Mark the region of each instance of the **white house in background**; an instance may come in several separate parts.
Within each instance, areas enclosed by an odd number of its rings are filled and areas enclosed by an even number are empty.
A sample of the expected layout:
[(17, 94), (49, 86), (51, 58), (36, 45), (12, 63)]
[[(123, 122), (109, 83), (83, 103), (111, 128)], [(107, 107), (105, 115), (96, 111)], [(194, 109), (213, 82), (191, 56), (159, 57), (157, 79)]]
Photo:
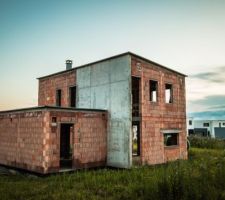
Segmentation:
[(192, 117), (189, 117), (187, 121), (187, 129), (188, 135), (198, 135), (215, 138), (224, 138), (225, 140), (225, 120), (197, 120)]

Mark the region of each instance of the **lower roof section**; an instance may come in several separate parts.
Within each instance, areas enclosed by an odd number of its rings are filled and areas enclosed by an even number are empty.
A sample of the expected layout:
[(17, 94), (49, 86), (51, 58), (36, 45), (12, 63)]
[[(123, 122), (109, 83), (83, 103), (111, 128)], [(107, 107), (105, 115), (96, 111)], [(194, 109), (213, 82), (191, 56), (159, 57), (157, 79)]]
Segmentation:
[(98, 109), (94, 109), (78, 108), (66, 107), (50, 106), (38, 106), (36, 107), (32, 107), (16, 109), (10, 110), (0, 111), (0, 114), (4, 114), (14, 112), (32, 111), (45, 110), (64, 111), (70, 111), (74, 112), (79, 111), (98, 112), (105, 112), (108, 110)]

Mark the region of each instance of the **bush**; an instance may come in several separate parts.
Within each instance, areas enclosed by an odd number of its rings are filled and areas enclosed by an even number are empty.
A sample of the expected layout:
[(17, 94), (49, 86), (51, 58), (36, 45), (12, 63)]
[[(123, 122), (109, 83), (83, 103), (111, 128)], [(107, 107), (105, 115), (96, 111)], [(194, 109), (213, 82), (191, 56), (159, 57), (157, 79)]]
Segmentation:
[(188, 139), (190, 142), (191, 147), (203, 148), (212, 149), (225, 149), (225, 140), (223, 139), (211, 138), (207, 137), (195, 136), (189, 136)]

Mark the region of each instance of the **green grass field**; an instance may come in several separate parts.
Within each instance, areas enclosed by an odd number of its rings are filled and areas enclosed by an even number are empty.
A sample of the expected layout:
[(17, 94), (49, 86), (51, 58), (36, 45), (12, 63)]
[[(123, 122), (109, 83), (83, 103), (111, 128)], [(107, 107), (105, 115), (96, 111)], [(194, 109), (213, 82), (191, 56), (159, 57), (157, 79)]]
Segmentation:
[(32, 199), (61, 199), (65, 200), (70, 199), (152, 199), (172, 199), (170, 200), (179, 199), (225, 199), (225, 151), (221, 149), (207, 149), (193, 148), (189, 150), (189, 161), (178, 161), (156, 166), (147, 166), (135, 168), (128, 170), (107, 169), (89, 170), (78, 171), (71, 174), (54, 175), (46, 177), (37, 177), (25, 175), (0, 175), (0, 200), (9, 199), (23, 200)]

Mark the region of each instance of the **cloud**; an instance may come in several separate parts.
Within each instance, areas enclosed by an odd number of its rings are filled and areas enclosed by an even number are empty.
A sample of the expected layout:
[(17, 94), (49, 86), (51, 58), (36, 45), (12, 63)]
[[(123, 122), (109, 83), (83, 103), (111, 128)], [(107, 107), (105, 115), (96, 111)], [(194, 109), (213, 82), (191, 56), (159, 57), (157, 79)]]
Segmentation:
[(189, 75), (190, 78), (195, 78), (208, 81), (210, 82), (219, 83), (225, 83), (225, 66), (220, 66), (222, 67), (217, 67), (213, 69), (214, 71), (205, 72), (194, 74)]
[(195, 119), (216, 120), (220, 120), (225, 119), (225, 110), (223, 111), (219, 111), (216, 110), (212, 111), (208, 111), (198, 112), (188, 113), (189, 118), (190, 117), (194, 117)]
[(217, 109), (224, 109), (225, 111), (225, 105), (216, 105), (218, 106), (213, 106), (208, 109), (214, 109), (212, 110)]
[(225, 112), (225, 95), (210, 95), (208, 96), (202, 97), (201, 99), (191, 100), (190, 99), (187, 103), (188, 112), (192, 113), (196, 113), (200, 112), (201, 113), (205, 111), (214, 112), (219, 112), (217, 111)]
[(196, 112), (192, 112), (188, 113), (189, 118), (190, 117), (194, 117), (196, 119), (203, 119), (216, 120), (220, 120), (225, 119), (225, 95), (210, 95), (198, 100), (194, 100), (189, 102), (190, 104), (190, 106), (196, 107), (200, 106), (205, 107), (205, 111)]
[(189, 76), (189, 78), (187, 82), (187, 111), (190, 113), (196, 114), (198, 117), (202, 118), (206, 116), (206, 118), (210, 118), (215, 117), (221, 118), (221, 117), (225, 118), (221, 113), (225, 112), (225, 66), (220, 66), (222, 67), (216, 67), (213, 69), (206, 70), (203, 72), (194, 74)]
[(201, 99), (193, 100), (190, 101), (191, 104), (199, 104), (207, 106), (212, 108), (216, 106), (216, 107), (221, 106), (219, 107), (224, 107), (225, 109), (225, 95), (211, 95), (207, 96)]

